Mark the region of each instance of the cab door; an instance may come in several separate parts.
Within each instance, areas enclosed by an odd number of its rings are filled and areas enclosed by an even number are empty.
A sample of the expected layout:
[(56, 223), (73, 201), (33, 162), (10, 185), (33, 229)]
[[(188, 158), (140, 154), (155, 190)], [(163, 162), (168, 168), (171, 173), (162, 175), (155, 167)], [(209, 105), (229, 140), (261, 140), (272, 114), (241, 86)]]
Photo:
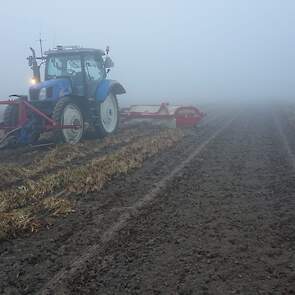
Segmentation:
[(105, 79), (105, 70), (102, 57), (98, 55), (94, 54), (88, 54), (84, 56), (85, 82), (86, 80), (86, 93), (88, 98), (94, 98), (95, 96), (97, 87), (101, 80)]

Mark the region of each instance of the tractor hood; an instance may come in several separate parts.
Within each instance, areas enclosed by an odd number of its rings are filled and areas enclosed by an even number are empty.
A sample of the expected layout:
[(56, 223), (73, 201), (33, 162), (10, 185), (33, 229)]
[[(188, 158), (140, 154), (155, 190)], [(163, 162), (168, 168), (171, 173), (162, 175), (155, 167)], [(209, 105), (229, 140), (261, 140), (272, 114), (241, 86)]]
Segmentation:
[(53, 79), (45, 81), (42, 82), (37, 84), (30, 87), (29, 91), (30, 95), (30, 99), (31, 101), (40, 100), (56, 100), (60, 98), (71, 94), (72, 92), (71, 82), (69, 79), (63, 78), (59, 78), (61, 79)]

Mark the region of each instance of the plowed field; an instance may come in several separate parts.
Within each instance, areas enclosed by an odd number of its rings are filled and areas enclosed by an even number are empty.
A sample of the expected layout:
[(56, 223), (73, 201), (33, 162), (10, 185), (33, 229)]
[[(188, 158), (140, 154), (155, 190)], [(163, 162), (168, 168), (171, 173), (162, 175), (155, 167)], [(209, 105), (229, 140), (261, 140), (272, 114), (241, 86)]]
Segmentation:
[(46, 150), (25, 150), (5, 151), (0, 153), (0, 294), (9, 294), (295, 294), (295, 129), (282, 109), (248, 107), (243, 109), (220, 112), (216, 108), (196, 129), (178, 130), (140, 127), (121, 130), (118, 134), (100, 141), (88, 141), (74, 147), (64, 146), (53, 147)]

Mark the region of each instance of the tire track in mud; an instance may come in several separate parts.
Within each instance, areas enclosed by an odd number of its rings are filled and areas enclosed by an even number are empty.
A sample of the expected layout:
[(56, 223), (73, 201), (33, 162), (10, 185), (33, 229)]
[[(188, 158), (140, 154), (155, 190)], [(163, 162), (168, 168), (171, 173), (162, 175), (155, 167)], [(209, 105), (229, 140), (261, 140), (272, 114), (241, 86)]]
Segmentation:
[(133, 205), (129, 207), (122, 208), (124, 212), (118, 217), (118, 221), (105, 231), (100, 238), (100, 242), (84, 250), (82, 255), (79, 258), (75, 259), (71, 265), (66, 267), (55, 275), (40, 292), (40, 294), (63, 294), (67, 291), (62, 289), (63, 281), (68, 279), (75, 275), (79, 270), (85, 266), (85, 264), (94, 259), (103, 250), (103, 246), (112, 240), (119, 231), (125, 227), (130, 219), (139, 215), (141, 210), (153, 203), (161, 191), (165, 190), (169, 182), (181, 172), (199, 153), (203, 152), (210, 143), (226, 129), (231, 125), (235, 118), (233, 118), (223, 126), (220, 128), (211, 136), (197, 147), (194, 151), (189, 154), (189, 156), (176, 167), (167, 175), (158, 182), (154, 184), (154, 188), (147, 193)]
[(253, 114), (244, 116), (233, 128), (217, 139), (204, 152), (185, 167), (183, 174), (175, 179), (164, 192), (160, 202), (149, 208), (145, 208), (143, 214), (135, 217), (123, 228), (115, 239), (107, 243), (106, 248), (93, 259), (88, 260), (86, 267), (77, 268), (77, 273), (72, 272), (72, 278), (62, 284), (63, 289), (55, 290), (54, 294), (217, 294), (295, 294), (295, 256), (295, 238), (294, 169), (289, 161), (289, 156), (282, 147), (282, 138), (270, 112), (254, 110)]
[(157, 155), (147, 161), (141, 169), (132, 172), (128, 177), (122, 176), (118, 177), (98, 194), (93, 193), (75, 198), (77, 205), (76, 213), (65, 218), (54, 222), (54, 227), (49, 224), (49, 229), (41, 231), (33, 235), (26, 235), (9, 242), (0, 243), (0, 293), (7, 289), (11, 288), (12, 292), (18, 292), (22, 294), (32, 294), (42, 287), (44, 283), (66, 265), (70, 265), (74, 258), (78, 256), (87, 246), (97, 243), (97, 237), (102, 235), (113, 222), (117, 220), (121, 212), (119, 208), (132, 206), (141, 197), (142, 193), (148, 191), (152, 185), (178, 165), (200, 144), (213, 134), (217, 128), (225, 123), (228, 119), (225, 113), (213, 122), (204, 121), (181, 142), (173, 148)]
[(289, 143), (289, 141), (284, 131), (283, 130), (282, 126), (277, 116), (273, 113), (273, 117), (276, 127), (281, 138), (282, 144), (284, 148), (286, 151), (286, 153), (289, 158), (292, 165), (295, 171), (295, 159), (294, 152), (293, 152)]

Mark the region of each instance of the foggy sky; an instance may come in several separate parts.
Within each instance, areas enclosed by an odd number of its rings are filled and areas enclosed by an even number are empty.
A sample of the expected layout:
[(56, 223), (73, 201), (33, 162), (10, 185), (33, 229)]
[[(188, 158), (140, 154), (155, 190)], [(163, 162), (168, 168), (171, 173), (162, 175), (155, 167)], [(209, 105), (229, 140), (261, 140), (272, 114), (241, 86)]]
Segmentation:
[(40, 32), (45, 40), (44, 45), (47, 49), (57, 44), (68, 45), (77, 45), (104, 49), (107, 44), (111, 47), (111, 55), (116, 65), (112, 71), (110, 77), (119, 81), (127, 88), (127, 94), (119, 100), (125, 100), (123, 104), (145, 102), (169, 101), (176, 102), (192, 102), (216, 100), (239, 99), (254, 100), (266, 98), (291, 98), (295, 96), (294, 82), (295, 74), (294, 34), (295, 22), (295, 1), (289, 0), (168, 0), (124, 0), (92, 1), (88, 0), (78, 1), (68, 0), (34, 1), (30, 0), (22, 1), (11, 0), (1, 2), (0, 16), (1, 58), (0, 74), (1, 78), (0, 98), (5, 98), (11, 93), (26, 93), (31, 75), (26, 59), (29, 54), (29, 45), (39, 49), (37, 40)]

